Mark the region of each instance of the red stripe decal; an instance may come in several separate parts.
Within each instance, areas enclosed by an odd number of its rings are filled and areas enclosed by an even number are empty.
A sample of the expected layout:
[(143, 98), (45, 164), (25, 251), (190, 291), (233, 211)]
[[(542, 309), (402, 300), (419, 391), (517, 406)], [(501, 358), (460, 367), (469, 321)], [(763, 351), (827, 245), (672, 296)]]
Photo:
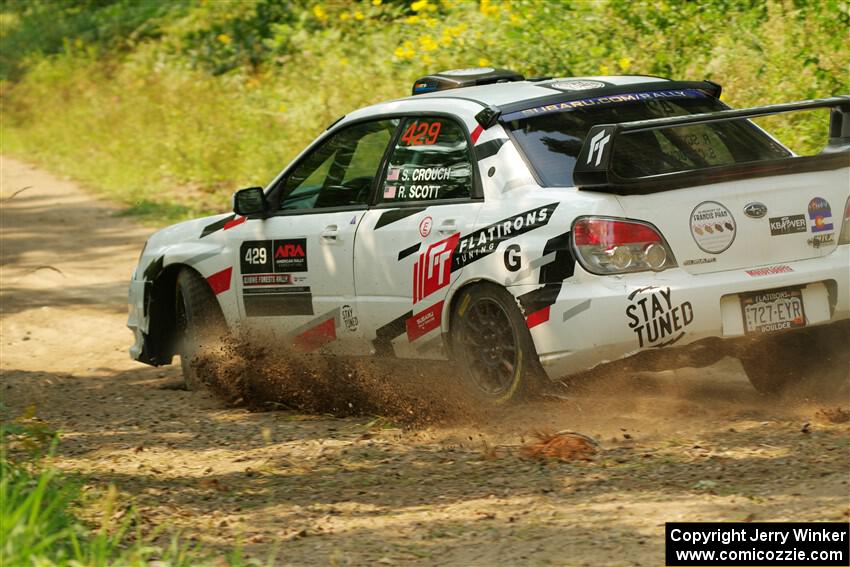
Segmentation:
[(483, 132), (483, 128), (481, 125), (477, 125), (475, 129), (474, 129), (471, 134), (471, 138), (474, 145), (475, 144), (480, 136)]
[(295, 337), (293, 343), (296, 349), (305, 352), (313, 351), (318, 349), (322, 346), (336, 339), (335, 320), (333, 317), (324, 321)]
[(536, 326), (548, 321), (550, 316), (550, 306), (548, 306), (543, 308), (528, 315), (526, 319), (528, 328), (530, 329)]
[(242, 216), (240, 217), (236, 217), (223, 225), (223, 230), (227, 230), (243, 223), (247, 220), (247, 217)]
[(441, 322), (442, 310), (444, 302), (440, 300), (438, 303), (414, 315), (406, 320), (406, 328), (408, 340), (412, 342), (436, 328), (440, 327)]
[(218, 295), (219, 294), (230, 289), (231, 285), (232, 267), (229, 267), (208, 277), (207, 281), (214, 294)]

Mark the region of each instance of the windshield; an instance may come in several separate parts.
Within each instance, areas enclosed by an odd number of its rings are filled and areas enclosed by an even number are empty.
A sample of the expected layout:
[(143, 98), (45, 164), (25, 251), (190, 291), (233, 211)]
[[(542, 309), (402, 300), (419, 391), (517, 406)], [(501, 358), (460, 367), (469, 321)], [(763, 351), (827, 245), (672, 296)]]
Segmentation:
[[(699, 90), (680, 90), (622, 94), (547, 105), (510, 114), (504, 117), (503, 121), (544, 186), (573, 186), (573, 168), (587, 133), (592, 126), (725, 110), (726, 106)], [(747, 120), (734, 120), (640, 132), (620, 136), (613, 157), (614, 171), (622, 177), (636, 177), (786, 157), (791, 153)]]

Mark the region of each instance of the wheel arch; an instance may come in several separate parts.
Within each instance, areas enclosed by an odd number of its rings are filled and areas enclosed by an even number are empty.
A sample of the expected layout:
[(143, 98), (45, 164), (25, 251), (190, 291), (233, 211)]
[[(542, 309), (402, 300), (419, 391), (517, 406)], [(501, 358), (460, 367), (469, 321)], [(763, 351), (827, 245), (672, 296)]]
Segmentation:
[[(450, 331), (451, 327), (451, 319), (457, 303), (463, 295), (463, 291), (476, 286), (488, 284), (497, 286), (506, 290), (516, 299), (516, 297), (504, 283), (488, 277), (483, 276), (470, 279), (457, 286), (450, 289), (449, 294), (446, 300), (446, 309), (443, 319), (443, 333), (447, 335)], [(523, 308), (517, 300), (517, 305), (524, 316), (525, 314)]]
[(194, 267), (185, 263), (177, 262), (166, 265), (151, 283), (149, 296), (145, 299), (149, 316), (148, 334), (146, 338), (146, 349), (155, 365), (170, 364), (175, 354), (178, 336), (176, 303), (177, 297), (177, 277), (184, 270), (190, 270), (196, 274), (209, 285), (205, 277)]

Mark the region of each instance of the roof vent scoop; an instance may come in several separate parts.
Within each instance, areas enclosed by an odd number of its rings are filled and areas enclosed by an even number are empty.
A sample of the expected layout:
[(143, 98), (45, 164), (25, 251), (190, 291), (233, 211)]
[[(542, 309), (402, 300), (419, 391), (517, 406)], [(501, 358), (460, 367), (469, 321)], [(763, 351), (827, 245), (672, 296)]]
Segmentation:
[(520, 81), (524, 80), (523, 75), (509, 70), (484, 67), (482, 68), (469, 68), (444, 71), (422, 77), (415, 81), (412, 91), (413, 95), (464, 87), (497, 83)]

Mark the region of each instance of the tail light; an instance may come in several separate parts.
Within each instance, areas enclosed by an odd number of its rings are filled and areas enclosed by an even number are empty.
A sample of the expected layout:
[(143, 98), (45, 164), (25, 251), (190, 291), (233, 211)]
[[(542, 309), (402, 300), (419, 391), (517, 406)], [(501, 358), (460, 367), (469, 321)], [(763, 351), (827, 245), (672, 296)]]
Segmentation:
[(850, 244), (850, 199), (849, 197), (845, 205), (843, 221), (838, 243), (839, 245), (846, 244)]
[(677, 265), (671, 250), (657, 229), (644, 222), (596, 217), (581, 217), (574, 222), (572, 231), (574, 248), (580, 263), (589, 272), (602, 275), (627, 273), (651, 270), (660, 271)]

